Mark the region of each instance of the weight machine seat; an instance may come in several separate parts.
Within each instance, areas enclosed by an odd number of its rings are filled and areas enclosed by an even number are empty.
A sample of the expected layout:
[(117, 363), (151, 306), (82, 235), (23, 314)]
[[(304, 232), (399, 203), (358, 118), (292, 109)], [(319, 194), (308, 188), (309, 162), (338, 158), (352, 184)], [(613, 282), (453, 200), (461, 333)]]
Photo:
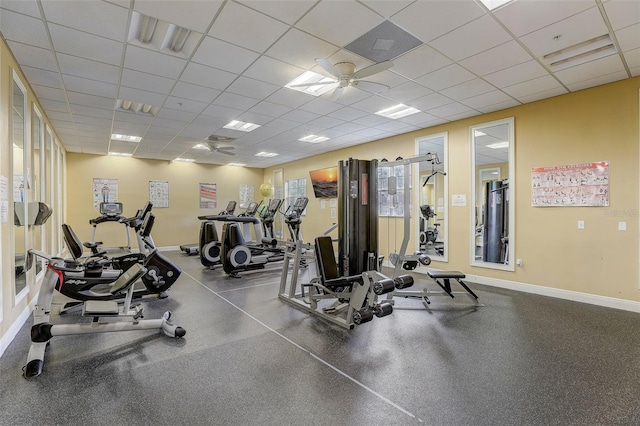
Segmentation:
[(463, 273), (458, 271), (428, 271), (428, 275), (435, 280), (436, 279), (462, 279), (466, 277), (467, 276)]
[(335, 258), (335, 254), (332, 240), (330, 236), (320, 236), (315, 239), (315, 252), (316, 260), (318, 264), (322, 283), (325, 287), (332, 288), (342, 287), (351, 285), (354, 282), (361, 281), (362, 277), (358, 275), (350, 277), (342, 277), (339, 273)]

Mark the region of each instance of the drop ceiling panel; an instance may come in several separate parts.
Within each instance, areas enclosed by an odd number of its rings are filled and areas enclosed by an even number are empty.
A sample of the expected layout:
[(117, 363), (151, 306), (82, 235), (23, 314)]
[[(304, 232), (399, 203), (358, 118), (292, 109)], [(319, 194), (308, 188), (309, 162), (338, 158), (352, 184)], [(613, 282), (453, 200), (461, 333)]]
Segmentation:
[(16, 58), (22, 66), (27, 66), (57, 72), (58, 68), (54, 56), (50, 50), (11, 41), (6, 42)]
[(620, 80), (626, 78), (626, 70), (620, 71), (587, 79), (579, 81), (575, 83), (565, 85), (572, 91), (576, 91), (591, 87), (605, 84)]
[(201, 114), (207, 115), (211, 115), (211, 116), (223, 118), (227, 120), (225, 124), (241, 115), (244, 111), (212, 104), (207, 107)]
[(428, 94), (433, 91), (423, 86), (411, 81), (407, 82), (394, 87), (389, 90), (382, 93), (380, 95), (386, 98), (391, 99), (400, 103), (405, 103), (409, 101), (423, 96)]
[(272, 0), (268, 1), (260, 0), (239, 0), (239, 2), (251, 8), (259, 11), (265, 14), (290, 24), (292, 24), (299, 20), (315, 3), (315, 0), (299, 0), (295, 1), (287, 0)]
[[(32, 17), (41, 18), (40, 10), (38, 4), (35, 0), (3, 0), (1, 4), (0, 3), (0, 8), (17, 12), (21, 14), (28, 15)], [(5, 12), (0, 12), (0, 14), (3, 13)]]
[(115, 102), (113, 98), (102, 97), (93, 95), (69, 91), (67, 91), (67, 95), (70, 103), (75, 104), (81, 106), (86, 106), (105, 109), (112, 111), (115, 105)]
[[(499, 90), (494, 90), (492, 91), (464, 99), (461, 103), (475, 109), (480, 109), (480, 108), (498, 104), (508, 102), (513, 102), (514, 100), (509, 96), (503, 92)], [(515, 102), (515, 104), (519, 104), (519, 102)]]
[(419, 78), (415, 79), (416, 82), (433, 90), (437, 91), (474, 79), (474, 75), (459, 65), (453, 64), (433, 72)]
[(624, 67), (619, 56), (616, 54), (597, 60), (563, 70), (556, 73), (558, 77), (563, 83), (567, 85), (608, 75), (618, 72), (624, 71)]
[(443, 90), (440, 93), (448, 97), (457, 101), (490, 92), (496, 89), (495, 87), (483, 80), (477, 78)]
[(39, 85), (34, 83), (29, 80), (29, 82), (35, 93), (38, 99), (46, 99), (59, 101), (66, 102), (65, 92), (62, 89)]
[(616, 32), (615, 34), (621, 49), (624, 52), (640, 47), (640, 23), (633, 25), (631, 25)]
[[(262, 126), (271, 122), (274, 118), (270, 116), (262, 114), (250, 110), (238, 116), (238, 120), (251, 123), (258, 124)], [(244, 135), (246, 136), (252, 134), (255, 130)]]
[[(114, 114), (113, 110), (110, 110), (74, 104), (70, 104), (70, 107), (73, 114), (78, 114), (106, 119), (112, 119)], [(43, 102), (43, 106), (45, 105)]]
[(336, 1), (320, 2), (296, 23), (296, 27), (306, 32), (313, 34), (322, 39), (341, 47), (346, 45), (382, 22), (384, 19), (374, 12), (362, 5), (353, 1), (337, 0)]
[(220, 106), (234, 108), (240, 110), (247, 110), (254, 106), (254, 105), (258, 103), (256, 99), (227, 92), (223, 92), (220, 96), (218, 96), (212, 104)]
[(479, 76), (483, 76), (532, 60), (531, 55), (522, 48), (517, 42), (513, 40), (461, 61), (460, 64), (468, 70)]
[(391, 71), (407, 78), (412, 79), (426, 74), (451, 64), (452, 61), (428, 45), (423, 45), (393, 60), (394, 66)]
[(182, 81), (178, 81), (175, 85), (171, 93), (173, 97), (188, 99), (201, 102), (208, 103), (212, 102), (222, 91), (198, 85), (189, 83)]
[(398, 119), (397, 121), (408, 124), (412, 125), (419, 126), (423, 124), (433, 122), (440, 118), (430, 114), (422, 112), (418, 113), (414, 114)]
[[(45, 1), (41, 2), (47, 21), (76, 29), (99, 36), (109, 38), (123, 43), (127, 32), (128, 10), (124, 8), (105, 2), (66, 0), (57, 0), (55, 1)], [(100, 19), (95, 19), (96, 16), (100, 16)]]
[(30, 67), (24, 66), (26, 67), (22, 67), (22, 71), (23, 71), (30, 84), (32, 84), (62, 89), (63, 87), (61, 79), (58, 73)]
[(514, 1), (495, 11), (494, 14), (507, 28), (517, 36), (521, 36), (550, 25), (556, 22), (570, 17), (594, 6), (595, 2), (589, 1), (545, 0), (545, 6), (540, 8), (540, 4), (534, 1)]
[(640, 18), (640, 2), (632, 0), (608, 0), (610, 1), (603, 2), (604, 8), (611, 24), (615, 31), (633, 24), (637, 23)]
[(211, 22), (224, 2), (221, 0), (209, 0), (205, 1), (195, 0), (182, 0), (178, 2), (164, 1), (136, 1), (134, 5), (134, 9), (146, 15), (152, 16), (171, 23), (202, 33), (206, 32)]
[(430, 114), (442, 118), (447, 118), (451, 116), (470, 112), (472, 109), (460, 103), (452, 103), (436, 108), (426, 111)]
[(407, 105), (418, 109), (424, 111), (448, 104), (452, 102), (452, 99), (449, 98), (438, 93), (433, 93), (428, 95), (427, 95), (408, 102)]
[(133, 102), (148, 104), (156, 106), (161, 106), (166, 98), (166, 94), (160, 94), (130, 87), (120, 86), (118, 98), (122, 100), (129, 100)]
[(257, 52), (263, 52), (288, 30), (289, 26), (270, 17), (240, 4), (232, 2), (226, 2), (219, 16), (209, 32), (210, 36), (232, 43)]
[(293, 108), (299, 107), (307, 103), (313, 99), (313, 96), (296, 91), (291, 90), (286, 88), (283, 88), (266, 98), (267, 101), (275, 103), (281, 105)]
[[(329, 114), (337, 110), (342, 108), (340, 105), (322, 98), (321, 97), (317, 97), (300, 106), (301, 110), (307, 111), (323, 115)], [(333, 117), (336, 118), (341, 118), (339, 117)]]
[(403, 9), (413, 2), (413, 0), (363, 0), (362, 3), (384, 17), (389, 18)]
[[(56, 51), (100, 62), (119, 65), (121, 63), (124, 45), (122, 43), (108, 39), (54, 24), (49, 24), (49, 29), (54, 47)], [(78, 40), (83, 40), (79, 44)]]
[(286, 120), (295, 121), (301, 123), (306, 123), (319, 117), (320, 115), (305, 111), (299, 110), (294, 109), (288, 113), (283, 115), (280, 117)]
[(536, 78), (548, 75), (547, 71), (535, 60), (532, 60), (485, 76), (484, 79), (499, 88), (501, 88), (524, 82)]
[(267, 97), (279, 89), (280, 89), (280, 86), (245, 77), (241, 76), (231, 84), (226, 90), (235, 94), (257, 99), (262, 99)]
[(211, 37), (205, 37), (198, 49), (192, 58), (194, 62), (238, 74), (240, 74), (259, 57), (259, 54), (251, 51)]
[(185, 68), (184, 72), (180, 78), (180, 80), (185, 82), (203, 86), (213, 89), (220, 90), (226, 89), (237, 77), (237, 75), (203, 65), (197, 64), (192, 62)]
[(310, 121), (308, 124), (312, 126), (317, 126), (322, 129), (326, 129), (334, 127), (344, 123), (346, 121), (324, 116)]
[(61, 72), (64, 74), (115, 84), (119, 84), (120, 74), (120, 67), (112, 65), (65, 54), (58, 52), (57, 57)]
[(424, 42), (428, 42), (471, 21), (480, 17), (485, 13), (481, 7), (473, 1), (467, 0), (460, 0), (456, 1), (416, 1), (395, 15), (389, 20), (408, 31)]
[(272, 46), (268, 50), (266, 54), (274, 58), (305, 69), (309, 69), (317, 65), (313, 58), (325, 58), (329, 57), (338, 51), (337, 47), (318, 38), (294, 28), (292, 28), (280, 39)]
[(343, 107), (326, 115), (347, 121), (355, 120), (362, 117), (368, 114), (363, 111), (350, 107)]
[(560, 88), (561, 86), (559, 82), (550, 76), (544, 76), (514, 85), (503, 88), (502, 90), (514, 98), (519, 99), (525, 96), (532, 95), (538, 92), (540, 92)]
[[(377, 115), (367, 115), (360, 118), (352, 121), (352, 122), (346, 124), (356, 124), (360, 126), (371, 127), (381, 125), (389, 121), (391, 119)], [(343, 125), (338, 127), (341, 129), (339, 130), (349, 133), (351, 132), (345, 129), (349, 128)]]
[(88, 124), (98, 126), (104, 128), (111, 127), (111, 117), (107, 118), (101, 118), (84, 115), (78, 114), (73, 114), (73, 119), (76, 124)]
[(251, 65), (242, 75), (277, 85), (281, 87), (285, 85), (295, 78), (301, 75), (306, 70), (266, 56), (261, 56), (258, 60)]
[(262, 101), (252, 107), (249, 111), (273, 117), (278, 117), (291, 111), (292, 108), (266, 101)]
[(572, 46), (608, 33), (608, 30), (597, 7), (592, 8), (566, 19), (526, 35), (521, 38), (522, 42), (536, 55), (540, 57), (547, 54)]
[(13, 40), (21, 43), (44, 48), (50, 48), (50, 44), (43, 21), (42, 20), (5, 10), (2, 10), (0, 14), (0, 27), (3, 35), (6, 40)]
[(487, 50), (511, 40), (510, 36), (490, 15), (485, 15), (428, 43), (447, 57), (457, 61), (474, 55)]
[[(164, 114), (171, 114), (182, 119), (187, 119), (190, 121), (203, 111), (210, 103), (195, 101), (187, 99), (169, 96), (164, 103), (163, 107), (158, 114), (158, 116), (164, 116)], [(168, 113), (164, 111), (168, 109)]]
[(162, 76), (170, 78), (178, 78), (182, 72), (186, 64), (185, 60), (177, 57), (131, 45), (127, 45), (125, 57), (124, 67), (144, 72), (149, 74)]
[(151, 76), (143, 72), (126, 69), (122, 71), (121, 85), (131, 87), (138, 89), (166, 95), (170, 93), (174, 84), (175, 80), (158, 76)]
[(640, 48), (625, 52), (625, 59), (629, 67), (633, 69), (639, 67), (640, 67)]
[(267, 127), (272, 127), (276, 129), (279, 129), (283, 131), (290, 130), (299, 126), (300, 124), (299, 122), (278, 118), (264, 125)]
[(383, 109), (393, 106), (397, 104), (397, 102), (378, 96), (371, 96), (371, 97), (355, 103), (351, 105), (354, 108), (371, 113), (374, 113)]
[(65, 112), (69, 112), (69, 104), (65, 102), (53, 101), (44, 99), (40, 101), (41, 106), (46, 110), (55, 111)]

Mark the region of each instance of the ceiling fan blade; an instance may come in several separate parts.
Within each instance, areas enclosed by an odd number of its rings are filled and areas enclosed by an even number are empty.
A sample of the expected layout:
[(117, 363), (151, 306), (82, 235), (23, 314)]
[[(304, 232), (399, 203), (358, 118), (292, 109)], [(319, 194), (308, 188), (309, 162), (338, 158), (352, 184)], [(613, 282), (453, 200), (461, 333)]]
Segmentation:
[(339, 79), (341, 75), (341, 72), (330, 62), (326, 59), (322, 58), (316, 58), (315, 61), (327, 72), (332, 76)]
[(309, 87), (322, 85), (335, 84), (338, 82), (336, 81), (328, 81), (324, 82), (320, 81), (319, 82), (311, 83), (298, 84), (289, 86), (287, 86), (292, 88), (296, 87)]
[(386, 85), (370, 81), (362, 80), (356, 80), (351, 83), (351, 85), (358, 88), (374, 94), (381, 93), (386, 91), (390, 89), (390, 87)]
[(343, 95), (345, 87), (339, 86), (340, 87), (336, 87), (332, 93), (329, 98), (329, 100), (334, 101), (338, 100)]
[(222, 154), (229, 155), (233, 156), (236, 155), (234, 152), (223, 150), (218, 149), (217, 152), (221, 153)]
[(363, 78), (379, 73), (388, 69), (392, 67), (393, 63), (390, 61), (385, 61), (383, 62), (377, 63), (370, 66), (364, 68), (354, 73), (353, 78), (358, 79)]

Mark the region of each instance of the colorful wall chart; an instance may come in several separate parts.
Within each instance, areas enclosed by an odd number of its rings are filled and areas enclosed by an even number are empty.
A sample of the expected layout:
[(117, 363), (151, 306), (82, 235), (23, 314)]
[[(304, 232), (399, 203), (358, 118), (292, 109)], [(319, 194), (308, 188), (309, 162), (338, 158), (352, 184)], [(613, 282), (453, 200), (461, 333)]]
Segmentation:
[(539, 207), (590, 206), (609, 206), (609, 161), (533, 168), (531, 173), (532, 191), (532, 206)]
[(200, 208), (205, 209), (212, 209), (217, 207), (216, 184), (204, 183), (200, 183), (199, 186)]

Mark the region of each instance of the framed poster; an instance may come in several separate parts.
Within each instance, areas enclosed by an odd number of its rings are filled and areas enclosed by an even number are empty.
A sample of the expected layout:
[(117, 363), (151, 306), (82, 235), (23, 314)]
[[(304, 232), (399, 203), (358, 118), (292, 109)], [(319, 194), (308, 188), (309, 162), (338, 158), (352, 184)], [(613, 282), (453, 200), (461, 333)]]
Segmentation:
[(199, 190), (200, 208), (205, 209), (213, 209), (217, 207), (216, 184), (206, 183), (199, 183)]
[(532, 197), (532, 206), (540, 207), (591, 206), (609, 206), (609, 162), (602, 161), (598, 162), (533, 168), (531, 173)]

